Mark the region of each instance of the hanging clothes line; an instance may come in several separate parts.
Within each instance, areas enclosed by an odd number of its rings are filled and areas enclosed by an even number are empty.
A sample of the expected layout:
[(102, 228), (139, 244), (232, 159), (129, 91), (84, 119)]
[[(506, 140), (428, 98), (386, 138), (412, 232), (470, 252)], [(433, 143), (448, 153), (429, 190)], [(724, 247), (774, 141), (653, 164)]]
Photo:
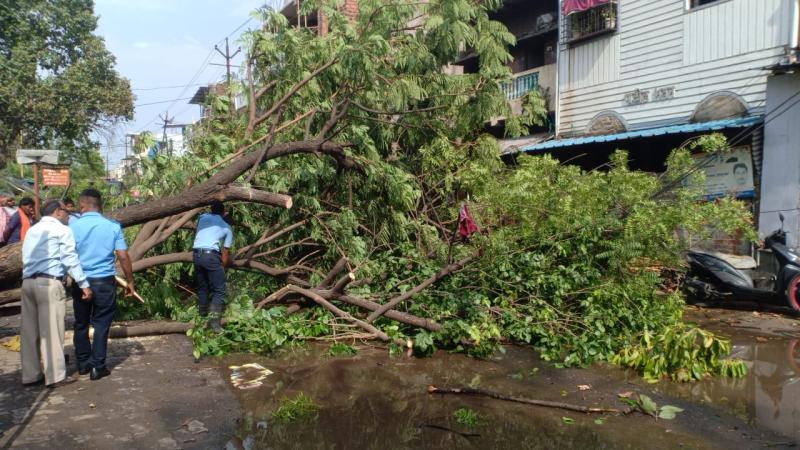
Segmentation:
[(566, 16), (573, 13), (585, 11), (592, 8), (605, 4), (613, 2), (611, 0), (564, 0), (562, 7), (562, 11), (564, 16)]

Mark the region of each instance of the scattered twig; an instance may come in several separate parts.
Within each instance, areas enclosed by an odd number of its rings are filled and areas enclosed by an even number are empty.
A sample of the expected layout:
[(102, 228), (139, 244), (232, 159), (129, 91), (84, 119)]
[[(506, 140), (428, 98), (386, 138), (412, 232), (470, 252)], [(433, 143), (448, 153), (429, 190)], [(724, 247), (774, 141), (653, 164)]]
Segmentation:
[(509, 396), (495, 392), (481, 389), (474, 389), (466, 387), (458, 388), (440, 388), (433, 385), (428, 385), (428, 394), (457, 394), (488, 397), (500, 400), (509, 401), (537, 406), (562, 409), (584, 413), (599, 413), (628, 414), (634, 411), (632, 408), (621, 409), (605, 408), (596, 408), (551, 401), (532, 399), (523, 397)]

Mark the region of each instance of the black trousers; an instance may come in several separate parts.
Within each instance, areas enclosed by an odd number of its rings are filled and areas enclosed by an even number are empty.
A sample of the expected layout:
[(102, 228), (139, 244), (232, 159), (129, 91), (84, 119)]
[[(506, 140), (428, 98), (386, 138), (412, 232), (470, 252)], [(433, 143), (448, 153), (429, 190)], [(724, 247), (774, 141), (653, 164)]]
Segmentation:
[[(87, 278), (94, 296), (89, 302), (81, 299), (82, 290), (73, 284), (73, 305), (75, 318), (73, 342), (75, 349), (77, 364), (79, 369), (90, 368), (104, 368), (106, 364), (107, 345), (110, 328), (116, 311), (116, 282), (114, 276), (99, 278)], [(94, 327), (94, 335), (91, 343), (89, 337), (89, 323)]]
[(201, 311), (208, 311), (211, 304), (211, 311), (219, 312), (223, 310), (225, 302), (226, 284), (226, 274), (222, 264), (221, 255), (215, 252), (202, 252), (195, 250), (193, 253), (193, 260), (197, 277), (199, 305)]

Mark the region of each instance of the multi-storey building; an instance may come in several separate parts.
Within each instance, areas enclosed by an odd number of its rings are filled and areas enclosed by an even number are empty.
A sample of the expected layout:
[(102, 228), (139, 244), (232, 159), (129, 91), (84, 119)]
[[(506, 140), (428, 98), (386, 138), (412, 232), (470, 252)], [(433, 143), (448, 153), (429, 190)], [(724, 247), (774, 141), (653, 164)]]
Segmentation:
[[(587, 168), (601, 167), (616, 148), (628, 149), (634, 169), (662, 172), (668, 153), (694, 137), (714, 131), (725, 134), (735, 149), (724, 157), (697, 156), (707, 172), (706, 196), (735, 195), (750, 202), (762, 235), (779, 226), (778, 212), (785, 216), (791, 247), (800, 244), (800, 64), (800, 0), (507, 0), (491, 17), (504, 23), (518, 40), (511, 50), (513, 79), (503, 87), (515, 113), (520, 111), (522, 97), (531, 90), (540, 89), (547, 101), (549, 119), (547, 125), (529, 137), (501, 140), (502, 152), (547, 153)], [(303, 17), (298, 0), (289, 0), (281, 11), (297, 26), (316, 27), (323, 34), (326, 30), (325, 18), (316, 13)], [(477, 71), (477, 57), (468, 51), (455, 62), (467, 73)], [(745, 244), (729, 238), (718, 248), (735, 253), (747, 249)], [(342, 6), (353, 18), (358, 12), (358, 0), (347, 0)], [(496, 118), (487, 127), (502, 137), (503, 118)]]
[[(778, 212), (786, 217), (790, 243), (796, 247), (800, 233), (800, 79), (798, 68), (800, 0), (560, 0), (558, 10), (557, 88), (551, 100), (555, 123), (553, 136), (536, 135), (517, 150), (533, 154), (546, 152), (589, 168), (600, 166), (617, 147), (629, 150), (634, 168), (660, 172), (669, 151), (697, 135), (715, 131), (725, 133), (735, 150), (729, 156), (703, 159), (708, 175), (706, 194), (710, 197), (732, 194), (751, 201), (762, 235), (779, 226)], [(525, 19), (531, 32), (538, 28), (536, 19)], [(732, 253), (740, 249), (737, 240), (728, 240)], [(518, 24), (499, 16), (512, 30)]]

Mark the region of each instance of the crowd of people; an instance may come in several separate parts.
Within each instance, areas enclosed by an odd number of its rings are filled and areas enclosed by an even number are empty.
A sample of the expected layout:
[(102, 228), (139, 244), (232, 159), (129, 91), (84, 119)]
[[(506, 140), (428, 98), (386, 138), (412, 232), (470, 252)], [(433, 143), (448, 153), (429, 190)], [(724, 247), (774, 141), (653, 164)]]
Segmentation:
[[(67, 372), (64, 348), (64, 331), (66, 303), (71, 296), (75, 320), (73, 340), (78, 373), (89, 374), (91, 380), (98, 380), (111, 374), (106, 363), (107, 345), (110, 327), (116, 310), (116, 276), (118, 264), (126, 279), (129, 293), (135, 291), (132, 266), (120, 224), (102, 216), (102, 195), (98, 190), (89, 188), (81, 192), (77, 212), (74, 203), (68, 200), (47, 200), (40, 209), (41, 218), (37, 221), (32, 201), (21, 199), (19, 208), (13, 210), (13, 198), (5, 195), (0, 198), (4, 205), (3, 228), (4, 246), (21, 241), (23, 262), (20, 335), (21, 344), (22, 384), (30, 385), (43, 383), (52, 388), (65, 381)], [(89, 332), (90, 324), (95, 330), (90, 340)]]
[[(66, 356), (64, 352), (64, 329), (67, 300), (71, 296), (74, 314), (73, 342), (78, 373), (96, 381), (111, 374), (106, 362), (109, 333), (117, 307), (117, 264), (125, 277), (127, 293), (131, 295), (135, 292), (132, 266), (121, 224), (102, 216), (103, 203), (101, 192), (91, 188), (81, 192), (77, 212), (73, 202), (67, 199), (46, 201), (40, 210), (41, 217), (37, 222), (33, 199), (23, 198), (15, 208), (13, 196), (0, 194), (0, 246), (22, 242), (22, 257), (23, 263), (20, 336), (21, 342), (22, 380), (23, 385), (45, 384), (50, 388), (76, 379), (67, 379)], [(232, 228), (225, 219), (224, 204), (214, 201), (209, 212), (199, 217), (193, 248), (193, 259), (197, 275), (200, 316), (208, 318), (208, 325), (216, 332), (222, 332), (221, 317), (225, 305), (226, 279), (225, 269), (229, 262), (229, 251), (233, 238)], [(91, 339), (89, 333), (90, 324), (95, 331)]]

